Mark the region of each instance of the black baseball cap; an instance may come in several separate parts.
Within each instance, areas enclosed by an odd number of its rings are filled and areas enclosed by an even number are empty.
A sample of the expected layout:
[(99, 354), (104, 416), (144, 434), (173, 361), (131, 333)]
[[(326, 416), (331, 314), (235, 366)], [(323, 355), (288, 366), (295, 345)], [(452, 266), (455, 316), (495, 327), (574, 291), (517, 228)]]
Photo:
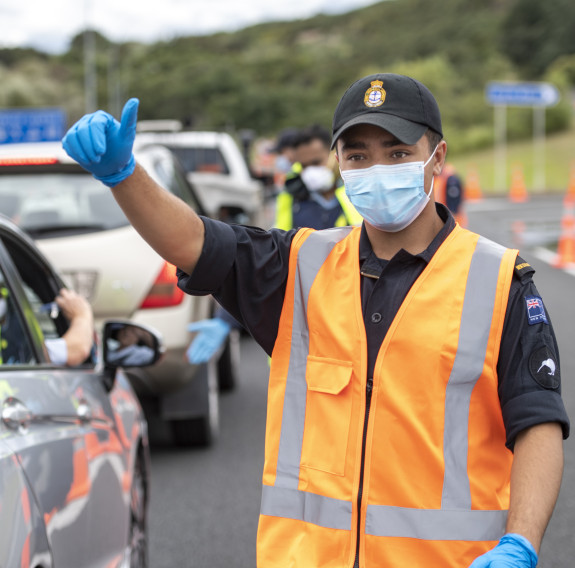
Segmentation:
[(439, 107), (434, 97), (427, 87), (415, 79), (402, 75), (387, 73), (380, 73), (367, 76), (358, 80), (349, 87), (340, 100), (334, 112), (332, 134), (332, 149), (341, 134), (350, 127), (359, 124), (371, 124), (383, 128), (405, 144), (415, 144), (429, 128), (443, 136)]
[(294, 147), (296, 142), (299, 135), (299, 130), (295, 128), (286, 128), (280, 132), (275, 145), (272, 151), (277, 153), (281, 152), (284, 148)]

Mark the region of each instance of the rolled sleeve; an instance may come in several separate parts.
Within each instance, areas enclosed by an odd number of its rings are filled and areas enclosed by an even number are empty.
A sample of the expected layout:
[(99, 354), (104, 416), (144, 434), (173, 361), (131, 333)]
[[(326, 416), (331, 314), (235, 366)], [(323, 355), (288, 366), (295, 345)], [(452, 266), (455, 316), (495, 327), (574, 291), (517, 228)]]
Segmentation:
[(64, 338), (60, 337), (61, 338), (49, 338), (45, 340), (45, 346), (49, 356), (50, 360), (53, 364), (61, 366), (66, 365), (68, 358), (68, 351), (66, 342)]
[(538, 391), (523, 394), (512, 399), (502, 408), (503, 421), (507, 425), (506, 438), (506, 444), (509, 449), (513, 449), (517, 435), (524, 430), (542, 423), (555, 422), (561, 425), (564, 440), (569, 436), (570, 426), (569, 420), (560, 393), (553, 391)]
[(180, 269), (177, 270), (178, 286), (185, 292), (192, 295), (209, 295), (219, 289), (226, 278), (236, 258), (237, 239), (233, 230), (228, 224), (204, 217), (200, 217), (204, 223), (205, 231), (204, 243), (201, 255), (191, 276)]
[(268, 354), (272, 351), (277, 333), (284, 297), (288, 271), (291, 242), (296, 231), (266, 230), (260, 228), (241, 225), (230, 225), (203, 217), (205, 229), (204, 247), (192, 275), (178, 269), (178, 286), (185, 292), (192, 295), (212, 295), (223, 308), (249, 332)]

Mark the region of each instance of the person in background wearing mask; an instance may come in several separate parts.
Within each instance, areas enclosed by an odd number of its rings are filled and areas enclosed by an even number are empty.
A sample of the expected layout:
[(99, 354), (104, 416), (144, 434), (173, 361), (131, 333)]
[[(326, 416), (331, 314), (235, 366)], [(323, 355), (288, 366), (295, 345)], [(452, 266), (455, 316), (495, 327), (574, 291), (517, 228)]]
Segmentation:
[(289, 173), (295, 161), (295, 143), (298, 137), (299, 131), (295, 128), (286, 128), (279, 133), (275, 146), (272, 151), (276, 154), (275, 165), (276, 172), (283, 175), (285, 180), (285, 175)]
[(438, 104), (424, 84), (404, 75), (380, 73), (358, 79), (343, 95), (334, 112), (332, 139), (349, 199), (364, 219), (362, 227), (265, 231), (197, 216), (186, 204), (156, 184), (132, 156), (138, 101), (132, 98), (124, 108), (121, 123), (102, 111), (84, 117), (64, 136), (64, 147), (82, 166), (108, 185), (132, 224), (159, 254), (179, 268), (179, 286), (189, 294), (212, 294), (242, 324), (271, 357), (262, 496), (257, 548), (258, 568), (322, 566), (368, 568), (466, 568), (532, 568), (560, 489), (563, 464), (562, 438), (569, 436), (569, 422), (561, 396), (559, 355), (549, 315), (532, 279), (533, 269), (512, 251), (457, 225), (446, 206), (434, 202), (433, 178), (441, 172), (447, 152)]
[(276, 197), (276, 216), (275, 227), (286, 230), (296, 227), (308, 227), (316, 229), (324, 229), (336, 226), (355, 225), (361, 224), (361, 219), (346, 195), (343, 186), (338, 186), (339, 178), (336, 174), (337, 169), (330, 150), (331, 137), (330, 132), (317, 124), (301, 131), (295, 141), (294, 163), (291, 171), (286, 178), (284, 190)]
[(440, 175), (435, 177), (434, 182), (434, 193), (436, 201), (447, 206), (457, 222), (463, 227), (467, 228), (467, 218), (464, 208), (464, 192), (462, 182), (453, 165), (449, 163), (445, 163)]
[[(332, 154), (330, 148), (331, 136), (329, 132), (318, 124), (298, 132), (292, 129), (284, 130), (278, 140), (278, 148), (284, 169), (289, 165), (291, 171), (286, 177), (284, 190), (276, 197), (276, 227), (287, 230), (296, 227), (310, 227), (316, 229), (324, 229), (336, 226), (359, 225), (362, 220), (349, 201), (342, 186), (338, 187), (334, 164), (330, 163)], [(223, 346), (232, 329), (242, 330), (242, 326), (228, 312), (218, 305), (213, 318), (202, 320), (189, 324), (188, 331), (197, 333), (186, 352), (188, 361), (194, 364), (204, 363), (211, 359)]]

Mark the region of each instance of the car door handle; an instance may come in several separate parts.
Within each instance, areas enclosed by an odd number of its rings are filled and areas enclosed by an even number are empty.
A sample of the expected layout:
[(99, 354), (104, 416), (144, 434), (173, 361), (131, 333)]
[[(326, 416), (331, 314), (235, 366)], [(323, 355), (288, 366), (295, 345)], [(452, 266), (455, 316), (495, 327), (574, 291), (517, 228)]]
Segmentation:
[(86, 401), (82, 400), (79, 404), (76, 410), (77, 416), (82, 422), (86, 422), (90, 421), (92, 417), (92, 413), (91, 408)]
[(10, 430), (17, 430), (24, 433), (33, 419), (33, 415), (26, 405), (18, 399), (14, 397), (9, 397), (4, 400), (2, 408), (2, 421)]

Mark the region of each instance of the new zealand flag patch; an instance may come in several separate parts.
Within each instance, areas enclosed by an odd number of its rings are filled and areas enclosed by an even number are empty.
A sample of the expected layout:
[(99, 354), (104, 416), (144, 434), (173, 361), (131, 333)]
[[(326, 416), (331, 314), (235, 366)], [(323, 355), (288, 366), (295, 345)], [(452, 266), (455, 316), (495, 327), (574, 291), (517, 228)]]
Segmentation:
[(542, 299), (537, 296), (525, 296), (528, 321), (529, 325), (533, 325), (541, 323), (549, 324), (546, 315)]

